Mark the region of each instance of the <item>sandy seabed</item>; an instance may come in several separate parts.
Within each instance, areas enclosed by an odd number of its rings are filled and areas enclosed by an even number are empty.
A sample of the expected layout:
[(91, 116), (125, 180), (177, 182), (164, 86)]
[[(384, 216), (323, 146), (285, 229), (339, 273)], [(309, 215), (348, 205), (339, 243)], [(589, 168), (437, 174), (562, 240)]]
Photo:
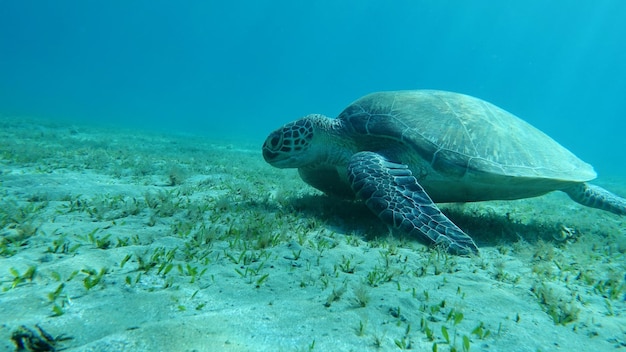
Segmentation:
[[(626, 349), (626, 218), (578, 205), (559, 192), (534, 199), (441, 205), (445, 213), (474, 238), (481, 249), (480, 256), (455, 257), (424, 246), (415, 239), (391, 234), (362, 204), (329, 198), (302, 183), (295, 170), (276, 170), (263, 162), (259, 145), (187, 135), (128, 130), (47, 121), (0, 117), (0, 351), (15, 351), (20, 342), (26, 351), (371, 351), (408, 349), (418, 351), (607, 351)], [(598, 184), (626, 197), (624, 179), (600, 180)]]

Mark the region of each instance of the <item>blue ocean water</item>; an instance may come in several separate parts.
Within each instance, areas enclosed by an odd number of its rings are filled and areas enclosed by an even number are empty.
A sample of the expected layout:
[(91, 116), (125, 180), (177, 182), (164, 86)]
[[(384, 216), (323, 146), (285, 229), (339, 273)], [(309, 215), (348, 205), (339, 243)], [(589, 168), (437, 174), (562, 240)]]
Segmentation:
[(0, 1), (0, 114), (103, 121), (121, 125), (171, 129), (261, 141), (270, 130), (308, 113), (338, 114), (347, 104), (366, 93), (382, 90), (429, 88), (456, 91), (480, 97), (503, 107), (540, 128), (583, 159), (593, 164), (601, 175), (625, 174), (626, 86), (626, 0), (545, 1), (436, 0), (250, 1), (60, 1), (4, 1)]

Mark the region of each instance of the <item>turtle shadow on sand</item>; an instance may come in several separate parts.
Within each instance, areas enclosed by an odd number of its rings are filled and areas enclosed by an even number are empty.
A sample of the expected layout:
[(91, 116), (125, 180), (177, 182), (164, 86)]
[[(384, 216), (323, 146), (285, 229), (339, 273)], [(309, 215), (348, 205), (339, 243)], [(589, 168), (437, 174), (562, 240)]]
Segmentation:
[(500, 213), (495, 211), (490, 206), (473, 207), (469, 209), (462, 203), (457, 203), (442, 207), (444, 212), (452, 221), (456, 223), (465, 231), (470, 234), (481, 247), (492, 247), (500, 245), (509, 245), (522, 240), (529, 243), (535, 243), (540, 240), (548, 242), (555, 240), (555, 235), (561, 232), (561, 223), (539, 219), (535, 219), (528, 223), (523, 221), (509, 212)]
[[(534, 243), (540, 240), (547, 241), (554, 241), (554, 234), (560, 232), (560, 223), (554, 223), (537, 219), (529, 223), (524, 223), (509, 212), (499, 213), (488, 205), (476, 207), (464, 207), (464, 203), (451, 203), (442, 206), (443, 213), (473, 237), (481, 247), (490, 247), (513, 244), (521, 239), (530, 243)], [(365, 241), (372, 241), (390, 234), (390, 228), (379, 221), (377, 217), (372, 216), (371, 210), (363, 203), (330, 196), (314, 194), (287, 199), (287, 203), (296, 211), (307, 217), (311, 217), (320, 221), (330, 228), (345, 233), (352, 233), (359, 234)], [(429, 243), (423, 243), (420, 238), (413, 238), (401, 232), (394, 231), (393, 236), (398, 239), (420, 242), (425, 245), (432, 245)]]
[(387, 227), (376, 218), (372, 216), (371, 212), (363, 203), (325, 195), (310, 194), (302, 196), (290, 198), (287, 203), (296, 211), (308, 217), (314, 218), (322, 222), (332, 229), (345, 233), (357, 233), (361, 234), (369, 240), (387, 233)]

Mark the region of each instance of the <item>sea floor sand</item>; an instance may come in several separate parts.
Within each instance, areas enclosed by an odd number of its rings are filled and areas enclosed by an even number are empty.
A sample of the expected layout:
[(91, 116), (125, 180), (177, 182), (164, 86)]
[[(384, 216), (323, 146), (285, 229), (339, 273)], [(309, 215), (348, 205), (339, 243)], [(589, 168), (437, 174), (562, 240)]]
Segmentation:
[[(305, 185), (294, 170), (276, 170), (263, 162), (258, 145), (189, 135), (169, 134), (0, 117), (0, 351), (16, 350), (15, 340), (45, 344), (63, 351), (348, 351), (411, 349), (417, 351), (604, 351), (626, 349), (626, 218), (580, 206), (559, 192), (527, 200), (441, 205), (445, 212), (475, 239), (482, 251), (479, 257), (455, 257), (427, 248), (414, 239), (392, 235), (361, 204), (328, 198)], [(626, 197), (623, 179), (599, 180), (599, 184)]]

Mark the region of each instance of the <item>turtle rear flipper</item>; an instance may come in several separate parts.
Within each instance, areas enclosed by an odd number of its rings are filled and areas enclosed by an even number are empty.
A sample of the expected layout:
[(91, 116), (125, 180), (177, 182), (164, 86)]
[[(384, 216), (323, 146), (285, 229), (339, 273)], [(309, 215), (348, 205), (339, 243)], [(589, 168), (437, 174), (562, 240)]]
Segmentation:
[(371, 152), (359, 152), (352, 157), (348, 166), (348, 178), (352, 188), (358, 198), (364, 200), (367, 206), (385, 223), (403, 232), (429, 242), (446, 246), (449, 252), (457, 254), (477, 253), (478, 249), (473, 240), (444, 215), (438, 208), (419, 184), (406, 165), (388, 161), (381, 155)]
[(580, 183), (573, 186), (562, 190), (571, 198), (571, 199), (583, 205), (608, 211), (620, 215), (626, 215), (626, 199), (620, 197), (598, 186), (585, 183)]

